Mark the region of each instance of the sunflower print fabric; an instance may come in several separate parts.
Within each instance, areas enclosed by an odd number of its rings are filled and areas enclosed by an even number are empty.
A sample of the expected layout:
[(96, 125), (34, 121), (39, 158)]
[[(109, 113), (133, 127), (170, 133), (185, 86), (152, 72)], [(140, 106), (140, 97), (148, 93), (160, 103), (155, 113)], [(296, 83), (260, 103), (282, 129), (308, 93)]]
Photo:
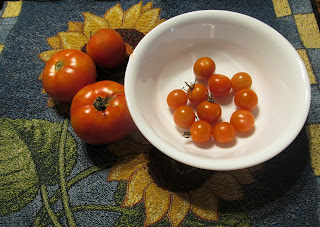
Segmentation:
[[(0, 13), (0, 79), (1, 83), (0, 112), (0, 226), (214, 226), (318, 226), (320, 206), (319, 190), (320, 184), (320, 134), (320, 91), (319, 87), (320, 69), (318, 62), (320, 58), (320, 36), (317, 16), (309, 0), (269, 0), (257, 2), (253, 0), (203, 1), (141, 1), (137, 0), (121, 1), (66, 0), (62, 1), (5, 1)], [(229, 10), (249, 15), (268, 24), (280, 32), (295, 48), (304, 62), (309, 75), (312, 94), (311, 106), (306, 124), (291, 145), (275, 158), (260, 165), (245, 169), (219, 172), (198, 169), (174, 161), (156, 149), (136, 130), (128, 137), (110, 144), (95, 146), (83, 143), (75, 134), (70, 125), (69, 106), (49, 98), (41, 87), (41, 74), (46, 61), (55, 53), (64, 49), (77, 49), (85, 52), (86, 43), (95, 32), (103, 28), (115, 29), (123, 36), (126, 46), (126, 59), (120, 66), (112, 70), (98, 69), (99, 80), (110, 79), (122, 83), (128, 58), (143, 37), (158, 25), (174, 16), (191, 11), (207, 9)]]

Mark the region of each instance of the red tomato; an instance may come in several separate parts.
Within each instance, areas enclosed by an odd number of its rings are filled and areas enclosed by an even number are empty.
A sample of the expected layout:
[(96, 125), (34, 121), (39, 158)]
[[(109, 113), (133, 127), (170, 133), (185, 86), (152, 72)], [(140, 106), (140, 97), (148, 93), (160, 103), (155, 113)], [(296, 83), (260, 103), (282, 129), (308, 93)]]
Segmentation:
[(255, 121), (254, 117), (251, 112), (250, 112), (246, 110), (237, 110), (231, 115), (230, 122), (234, 127), (236, 130), (244, 132), (250, 131), (254, 126)]
[(97, 77), (95, 64), (90, 57), (86, 54), (78, 50), (68, 49), (67, 50), (63, 50), (53, 55), (47, 62), (43, 71), (42, 78), (42, 84), (44, 89), (48, 95), (56, 100), (66, 102), (71, 102), (75, 94), (82, 88), (87, 85), (95, 82)]
[(219, 119), (220, 119), (222, 112), (220, 105), (216, 103), (213, 103), (209, 101), (204, 101), (200, 103), (197, 108), (197, 114), (199, 118), (200, 119), (208, 122), (212, 124), (213, 124)]
[(211, 91), (212, 95), (216, 96), (220, 96), (227, 95), (229, 92), (231, 88), (231, 80), (227, 77), (223, 75), (219, 74), (214, 74), (209, 78), (208, 83), (209, 90)]
[(190, 128), (190, 133), (193, 141), (200, 143), (203, 143), (209, 141), (212, 137), (212, 131), (213, 133), (212, 127), (208, 122), (201, 120), (200, 120), (193, 123)]
[(177, 108), (174, 113), (174, 121), (177, 126), (181, 128), (188, 129), (194, 123), (195, 119), (195, 115), (194, 111), (191, 107), (187, 106), (181, 106)]
[(131, 117), (126, 103), (124, 91), (124, 86), (116, 82), (105, 80), (87, 86), (80, 90), (75, 96), (72, 102), (70, 112), (71, 124), (75, 132), (79, 137), (81, 139), (87, 143), (92, 144), (103, 144), (112, 142), (120, 139), (130, 134), (135, 127), (135, 125)]
[(179, 107), (187, 104), (188, 98), (187, 93), (180, 89), (175, 89), (168, 94), (167, 98), (167, 102), (168, 106), (172, 109), (175, 109)]
[(112, 29), (101, 29), (94, 34), (90, 39), (86, 47), (86, 52), (93, 60), (98, 66), (105, 68), (113, 68), (119, 65), (124, 60), (126, 53), (126, 48), (125, 43), (123, 39), (119, 33)]
[(240, 72), (236, 74), (231, 78), (231, 85), (233, 90), (236, 91), (246, 88), (250, 88), (252, 84), (252, 79), (250, 75), (244, 72)]
[(213, 136), (216, 141), (220, 143), (228, 143), (235, 139), (235, 134), (236, 132), (234, 128), (231, 123), (227, 122), (219, 122), (221, 123), (217, 123), (213, 128)]
[(189, 100), (193, 103), (199, 103), (207, 99), (208, 95), (208, 90), (206, 86), (200, 83), (194, 83), (196, 84), (189, 85), (188, 84), (189, 88), (187, 92), (187, 93)]
[(210, 58), (208, 57), (201, 57), (203, 58), (199, 58), (195, 63), (193, 69), (194, 73), (198, 79), (203, 79), (201, 80), (207, 79), (213, 74), (216, 68), (215, 62)]
[(258, 97), (254, 91), (250, 89), (241, 89), (235, 94), (234, 99), (235, 105), (240, 109), (242, 109), (250, 111), (256, 108), (256, 107), (258, 103)]

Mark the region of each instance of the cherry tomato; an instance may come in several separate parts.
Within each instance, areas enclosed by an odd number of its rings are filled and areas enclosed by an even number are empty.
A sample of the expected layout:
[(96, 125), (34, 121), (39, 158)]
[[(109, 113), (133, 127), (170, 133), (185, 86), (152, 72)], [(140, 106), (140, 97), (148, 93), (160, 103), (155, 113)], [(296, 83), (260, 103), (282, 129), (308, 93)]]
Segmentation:
[(236, 74), (231, 78), (231, 85), (233, 90), (236, 91), (246, 88), (250, 88), (252, 84), (252, 79), (250, 75), (244, 72), (240, 72)]
[(229, 92), (231, 88), (231, 80), (227, 77), (223, 75), (219, 74), (214, 74), (209, 78), (208, 83), (209, 90), (211, 91), (212, 95), (216, 96), (220, 96), (227, 95)]
[(86, 47), (86, 52), (93, 60), (98, 66), (105, 68), (112, 68), (118, 66), (124, 59), (126, 55), (126, 48), (125, 43), (123, 39), (119, 33), (112, 29), (101, 29), (94, 34), (90, 39)]
[(250, 111), (256, 108), (256, 107), (258, 103), (258, 97), (254, 91), (250, 89), (241, 89), (235, 94), (234, 99), (235, 105), (240, 109), (242, 109)]
[(187, 104), (188, 98), (187, 93), (180, 89), (175, 89), (168, 94), (167, 98), (167, 102), (168, 106), (172, 109), (175, 109), (179, 107)]
[(197, 114), (200, 120), (203, 120), (209, 122), (210, 124), (214, 124), (218, 119), (220, 119), (222, 112), (220, 105), (216, 103), (211, 102), (206, 100), (206, 101), (201, 102), (197, 107)]
[(251, 130), (254, 126), (255, 121), (254, 117), (251, 112), (250, 112), (246, 110), (237, 110), (231, 115), (230, 122), (234, 127), (237, 131), (246, 132)]
[(217, 123), (213, 128), (213, 136), (216, 141), (220, 143), (228, 143), (234, 140), (236, 131), (235, 130), (231, 123), (227, 122), (219, 122), (221, 123)]
[(212, 137), (213, 130), (211, 125), (207, 122), (202, 120), (200, 120), (193, 123), (190, 128), (190, 132), (192, 140), (199, 143), (203, 143), (209, 141)]
[(208, 79), (213, 74), (216, 68), (215, 62), (210, 58), (208, 57), (201, 57), (203, 58), (199, 58), (195, 63), (193, 69), (194, 73), (198, 79), (203, 79), (201, 80)]
[(78, 50), (68, 49), (59, 52), (55, 54), (47, 61), (43, 71), (42, 78), (42, 84), (44, 89), (48, 95), (56, 100), (64, 102), (71, 102), (75, 94), (82, 88), (87, 85), (95, 82), (97, 77), (95, 64), (90, 57), (86, 54)]
[(196, 84), (189, 85), (189, 89), (188, 89), (187, 93), (189, 100), (193, 103), (199, 103), (207, 99), (208, 95), (208, 90), (206, 86), (200, 83), (194, 83)]
[(187, 106), (181, 106), (177, 108), (174, 113), (174, 121), (177, 126), (184, 129), (189, 129), (192, 124), (194, 123), (195, 119), (195, 115), (194, 111), (191, 107)]
[(135, 127), (135, 125), (131, 117), (126, 103), (124, 91), (124, 86), (116, 82), (105, 80), (91, 84), (83, 88), (77, 93), (72, 101), (70, 112), (71, 124), (76, 134), (85, 142), (91, 144), (106, 144), (120, 139), (130, 134)]

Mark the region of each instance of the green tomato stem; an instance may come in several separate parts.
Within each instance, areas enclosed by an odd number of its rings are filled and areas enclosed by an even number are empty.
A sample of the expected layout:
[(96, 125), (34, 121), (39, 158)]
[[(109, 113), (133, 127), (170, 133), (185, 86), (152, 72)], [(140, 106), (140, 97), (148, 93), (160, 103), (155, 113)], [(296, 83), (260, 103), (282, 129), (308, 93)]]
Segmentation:
[(55, 71), (58, 71), (62, 69), (60, 68), (62, 68), (64, 64), (63, 61), (58, 61), (55, 65)]

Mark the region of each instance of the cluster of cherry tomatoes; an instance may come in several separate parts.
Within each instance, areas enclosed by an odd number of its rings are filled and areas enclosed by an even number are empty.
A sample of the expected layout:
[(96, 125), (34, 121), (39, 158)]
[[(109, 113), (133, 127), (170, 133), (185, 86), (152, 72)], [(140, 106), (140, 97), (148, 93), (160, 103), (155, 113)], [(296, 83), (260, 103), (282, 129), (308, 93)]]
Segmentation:
[[(184, 130), (184, 137), (190, 137), (191, 135), (192, 140), (198, 143), (203, 143), (213, 139), (219, 143), (228, 143), (234, 140), (236, 136), (236, 131), (247, 132), (254, 129), (255, 119), (251, 111), (257, 107), (258, 101), (258, 97), (256, 93), (250, 89), (252, 84), (252, 79), (250, 75), (244, 72), (240, 72), (236, 74), (230, 79), (224, 75), (215, 73), (216, 67), (215, 63), (210, 57), (203, 57), (194, 62), (193, 71), (196, 77), (196, 82), (190, 84), (186, 83), (188, 89), (176, 89), (170, 92), (167, 97), (167, 103), (170, 108), (174, 110), (173, 118), (176, 126)], [(235, 93), (234, 98), (234, 102), (237, 109), (231, 116), (229, 122), (225, 122), (219, 121), (222, 114), (222, 110), (220, 105), (214, 101), (213, 97), (220, 97), (230, 94), (231, 88)]]
[(120, 65), (126, 57), (126, 46), (124, 41), (120, 34), (116, 31), (111, 29), (101, 29), (92, 36), (86, 46), (86, 53), (79, 50), (69, 49), (63, 50), (53, 55), (47, 62), (42, 74), (42, 82), (43, 88), (50, 97), (57, 101), (71, 103), (70, 112), (70, 118), (72, 127), (79, 138), (87, 143), (94, 144), (101, 144), (113, 142), (126, 136), (131, 133), (135, 126), (128, 109), (126, 103), (123, 85), (114, 81), (108, 80), (96, 81), (98, 77), (96, 67), (107, 68), (114, 68)]

